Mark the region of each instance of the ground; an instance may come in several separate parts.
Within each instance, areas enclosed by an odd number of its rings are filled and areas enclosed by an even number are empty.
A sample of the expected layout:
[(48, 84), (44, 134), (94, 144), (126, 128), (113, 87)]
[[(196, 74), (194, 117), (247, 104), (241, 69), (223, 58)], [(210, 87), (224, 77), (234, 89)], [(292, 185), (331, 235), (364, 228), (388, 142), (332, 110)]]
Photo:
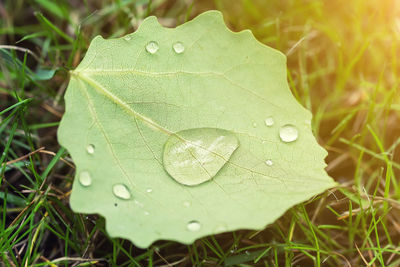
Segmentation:
[[(400, 189), (397, 178), (400, 174), (400, 89), (400, 4), (397, 0), (343, 1), (292, 0), (278, 1), (247, 0), (235, 1), (224, 0), (186, 1), (153, 0), (97, 1), (4, 0), (0, 4), (0, 198), (2, 204), (0, 220), (0, 259), (4, 266), (208, 266), (230, 265), (251, 266), (400, 266)], [(73, 70), (83, 57), (91, 39), (100, 34), (105, 38), (118, 37), (134, 31), (145, 17), (155, 14), (163, 26), (172, 27), (181, 24), (202, 12), (211, 9), (221, 10), (228, 27), (235, 31), (250, 29), (258, 40), (286, 54), (288, 62), (288, 81), (293, 94), (299, 102), (313, 113), (313, 131), (319, 143), (329, 152), (326, 171), (341, 185), (287, 211), (278, 221), (261, 231), (238, 231), (204, 238), (188, 246), (173, 242), (160, 241), (145, 250), (136, 248), (127, 240), (109, 238), (104, 227), (104, 219), (96, 215), (74, 214), (68, 204), (75, 167), (67, 152), (57, 144), (56, 130), (64, 110), (63, 96), (69, 79), (69, 70)]]

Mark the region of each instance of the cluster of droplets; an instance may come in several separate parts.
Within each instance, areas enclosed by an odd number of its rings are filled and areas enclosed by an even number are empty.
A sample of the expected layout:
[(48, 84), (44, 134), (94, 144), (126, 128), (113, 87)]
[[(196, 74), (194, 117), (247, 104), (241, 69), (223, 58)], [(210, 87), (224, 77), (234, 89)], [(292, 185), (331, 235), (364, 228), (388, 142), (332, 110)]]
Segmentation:
[[(287, 124), (280, 127), (279, 132), (279, 136), (282, 142), (288, 143), (296, 141), (298, 138), (299, 134), (297, 129), (296, 126), (295, 126), (291, 124)], [(265, 124), (267, 127), (271, 127), (274, 126), (275, 122), (273, 118), (274, 117), (267, 117), (265, 120)], [(257, 123), (253, 121), (252, 125), (255, 129), (257, 127)], [(306, 123), (310, 124), (307, 120)]]
[[(295, 125), (290, 124), (286, 124), (286, 125), (281, 126), (279, 130), (279, 137), (281, 141), (285, 143), (289, 143), (293, 142), (297, 140), (299, 136), (299, 133)], [(270, 128), (274, 126), (275, 122), (273, 117), (269, 116), (264, 121), (266, 126)], [(274, 163), (273, 163), (272, 159), (267, 159), (265, 162), (266, 165), (270, 167), (271, 165), (272, 167)], [(252, 126), (257, 129), (257, 123), (253, 121)], [(311, 124), (307, 120), (306, 123)], [(263, 143), (267, 142), (264, 139)]]
[[(117, 183), (112, 186), (112, 191), (113, 195), (119, 199), (124, 200), (130, 200), (132, 197), (131, 193), (129, 189), (125, 184), (121, 183)], [(88, 170), (84, 170), (79, 173), (78, 180), (82, 187), (88, 187), (92, 185), (92, 178)], [(201, 224), (195, 220), (187, 222), (186, 229), (191, 232), (198, 232), (201, 228)], [(95, 152), (95, 144), (90, 144), (86, 146), (86, 151), (89, 155), (93, 155)], [(192, 203), (188, 201), (184, 201), (182, 205), (186, 208), (190, 208)], [(135, 199), (134, 202), (137, 206), (143, 208), (143, 204)], [(148, 187), (145, 191), (149, 194), (153, 192), (152, 188)], [(148, 211), (144, 210), (143, 213), (145, 216), (149, 216), (150, 214)], [(117, 203), (114, 203), (114, 206), (117, 207)]]
[[(145, 49), (148, 53), (152, 54), (156, 54), (160, 48), (159, 44), (155, 41), (151, 41), (146, 44)], [(185, 51), (185, 47), (183, 43), (178, 41), (179, 42), (175, 42), (172, 46), (172, 50), (177, 54), (181, 54)]]

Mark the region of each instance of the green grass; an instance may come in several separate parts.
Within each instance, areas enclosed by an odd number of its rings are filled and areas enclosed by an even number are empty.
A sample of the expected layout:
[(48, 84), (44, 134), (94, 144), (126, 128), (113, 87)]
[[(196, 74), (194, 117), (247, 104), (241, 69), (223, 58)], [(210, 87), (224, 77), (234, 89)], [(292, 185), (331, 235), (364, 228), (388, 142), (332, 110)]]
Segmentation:
[[(5, 266), (166, 266), (219, 266), (313, 266), (400, 266), (400, 187), (398, 179), (400, 175), (400, 62), (400, 5), (397, 0), (343, 1), (290, 0), (280, 1), (244, 0), (186, 1), (146, 0), (104, 1), (76, 1), (71, 6), (70, 1), (30, 0), (8, 0), (0, 2), (0, 212), (0, 262)], [(107, 237), (102, 217), (73, 213), (69, 207), (68, 200), (74, 173), (74, 166), (67, 152), (57, 144), (56, 130), (64, 109), (63, 96), (68, 80), (68, 71), (74, 68), (82, 58), (91, 39), (99, 33), (107, 38), (121, 36), (134, 30), (147, 15), (157, 15), (162, 24), (168, 26), (178, 25), (208, 9), (221, 9), (229, 27), (236, 31), (249, 28), (260, 41), (283, 52), (288, 55), (288, 81), (297, 100), (314, 113), (313, 130), (320, 143), (329, 151), (327, 172), (342, 185), (293, 208), (277, 221), (262, 231), (240, 231), (204, 238), (189, 246), (171, 242), (158, 242), (147, 250), (136, 249), (129, 241)]]

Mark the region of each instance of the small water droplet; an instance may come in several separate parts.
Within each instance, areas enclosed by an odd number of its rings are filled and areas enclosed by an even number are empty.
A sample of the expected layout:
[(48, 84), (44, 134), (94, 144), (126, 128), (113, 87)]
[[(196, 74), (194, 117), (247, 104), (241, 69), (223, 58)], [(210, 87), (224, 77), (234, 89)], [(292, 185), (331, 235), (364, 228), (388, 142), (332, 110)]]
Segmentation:
[(217, 233), (225, 232), (227, 229), (226, 225), (224, 223), (220, 223), (215, 227), (214, 231)]
[(190, 231), (195, 232), (200, 230), (201, 228), (201, 224), (197, 221), (190, 221), (187, 225), (187, 229)]
[(90, 173), (86, 171), (82, 171), (79, 176), (79, 181), (82, 186), (86, 187), (91, 185), (92, 181), (92, 179)]
[(269, 159), (270, 160), (266, 160), (265, 163), (267, 166), (272, 166), (273, 165), (273, 161)]
[(86, 148), (86, 149), (89, 154), (93, 154), (95, 150), (95, 146), (93, 144), (89, 144)]
[(144, 211), (144, 215), (148, 216), (150, 213), (148, 211)]
[(183, 204), (185, 207), (190, 207), (191, 205), (192, 204), (188, 201), (184, 201)]
[(239, 142), (236, 136), (231, 132), (226, 130), (213, 128), (198, 128), (192, 129), (184, 130), (170, 136), (164, 146), (163, 163), (165, 169), (173, 179), (182, 184), (190, 186), (198, 185), (207, 181), (211, 180), (226, 163), (234, 152), (239, 147)]
[(266, 126), (270, 127), (274, 125), (274, 119), (271, 117), (269, 117), (265, 119), (265, 122)]
[(255, 129), (257, 127), (257, 123), (256, 122), (252, 122), (254, 123), (252, 124)]
[(143, 203), (142, 203), (135, 199), (134, 202), (135, 204), (142, 208), (144, 206)]
[(159, 50), (159, 46), (157, 42), (153, 41), (150, 41), (146, 46), (145, 48), (147, 52), (151, 53), (149, 54), (154, 54)]
[(124, 38), (124, 40), (128, 41), (131, 40), (131, 36), (130, 35), (126, 35)]
[(279, 135), (282, 141), (288, 143), (288, 142), (292, 142), (298, 139), (298, 132), (297, 128), (293, 125), (289, 124), (282, 126), (279, 131)]
[(184, 45), (181, 42), (177, 42), (173, 44), (173, 50), (178, 54), (179, 54), (183, 53), (185, 49)]
[(151, 188), (147, 188), (146, 191), (148, 193), (150, 193), (154, 190)]
[(131, 198), (131, 194), (126, 186), (127, 185), (121, 184), (115, 184), (112, 189), (115, 196), (121, 199), (123, 199), (127, 200)]

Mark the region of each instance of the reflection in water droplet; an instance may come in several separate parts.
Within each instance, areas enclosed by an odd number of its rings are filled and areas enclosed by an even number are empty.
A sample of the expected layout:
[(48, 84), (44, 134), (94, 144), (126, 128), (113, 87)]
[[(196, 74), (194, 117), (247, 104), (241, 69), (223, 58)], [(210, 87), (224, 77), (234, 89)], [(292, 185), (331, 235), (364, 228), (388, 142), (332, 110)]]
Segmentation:
[(79, 181), (81, 185), (86, 187), (91, 185), (92, 181), (92, 179), (90, 173), (86, 171), (82, 171), (79, 176)]
[(293, 125), (289, 124), (286, 125), (282, 126), (279, 131), (279, 135), (282, 141), (285, 142), (292, 142), (298, 139), (298, 132), (297, 128)]
[(273, 165), (273, 161), (269, 159), (270, 160), (266, 160), (265, 163), (266, 165), (271, 166)]
[(178, 54), (179, 54), (183, 53), (185, 49), (184, 45), (181, 42), (177, 42), (173, 44), (173, 50)]
[(113, 192), (116, 197), (127, 200), (131, 198), (131, 194), (128, 189), (124, 184), (116, 184), (114, 185), (113, 186)]
[(173, 179), (182, 184), (191, 186), (200, 184), (213, 178), (226, 163), (240, 144), (237, 138), (232, 132), (226, 130), (213, 128), (196, 128), (194, 129), (184, 130), (170, 136), (164, 146), (163, 163), (165, 169)]
[(151, 188), (150, 188), (146, 189), (147, 194), (148, 193), (150, 193), (154, 190)]
[(146, 51), (150, 53), (150, 54), (154, 54), (159, 50), (159, 46), (157, 42), (153, 41), (151, 41), (146, 45), (145, 49), (146, 47)]
[(188, 201), (186, 201), (182, 204), (186, 207), (190, 207), (191, 205), (192, 204)]
[(265, 122), (266, 126), (270, 127), (274, 125), (274, 121), (272, 117), (269, 117), (265, 119)]
[(86, 149), (89, 154), (93, 154), (95, 150), (95, 146), (93, 144), (89, 144), (86, 148)]
[(187, 229), (190, 231), (195, 232), (195, 231), (199, 231), (201, 227), (201, 224), (197, 221), (190, 221), (187, 225)]

